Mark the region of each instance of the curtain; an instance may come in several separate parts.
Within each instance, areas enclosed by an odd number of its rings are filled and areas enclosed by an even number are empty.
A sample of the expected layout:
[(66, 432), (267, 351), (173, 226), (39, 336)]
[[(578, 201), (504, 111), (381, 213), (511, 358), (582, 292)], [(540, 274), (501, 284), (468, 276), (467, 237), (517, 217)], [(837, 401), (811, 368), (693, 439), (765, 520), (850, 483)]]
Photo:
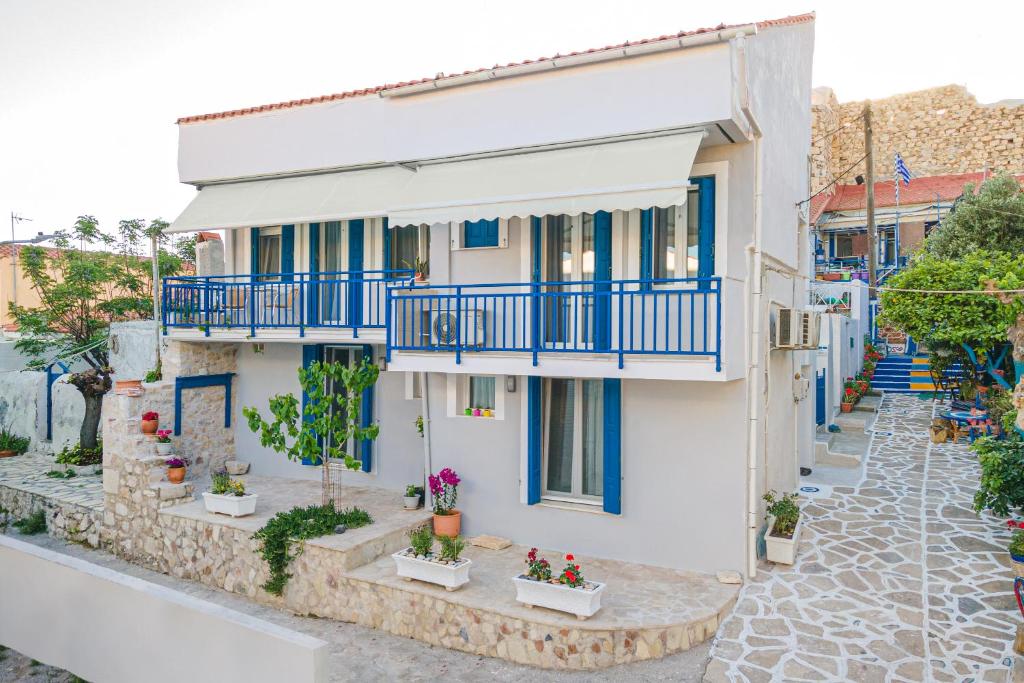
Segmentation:
[(477, 376), (470, 376), (470, 387), (469, 407), (494, 410), (495, 406), (495, 377)]
[(547, 416), (548, 423), (546, 451), (547, 455), (547, 490), (555, 492), (572, 493), (572, 483), (574, 425), (575, 379), (548, 379)]
[(603, 496), (603, 393), (602, 380), (582, 380), (582, 423), (582, 494), (592, 496)]

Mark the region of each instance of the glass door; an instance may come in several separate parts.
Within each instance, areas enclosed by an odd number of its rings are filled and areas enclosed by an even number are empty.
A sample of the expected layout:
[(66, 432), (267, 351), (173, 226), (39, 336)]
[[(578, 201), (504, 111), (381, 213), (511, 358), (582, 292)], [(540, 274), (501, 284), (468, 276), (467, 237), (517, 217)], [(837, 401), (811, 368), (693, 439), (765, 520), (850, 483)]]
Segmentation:
[(340, 272), (344, 270), (347, 260), (346, 243), (343, 237), (343, 226), (341, 221), (332, 221), (324, 223), (321, 244), (320, 262), (323, 266), (320, 285), (321, 311), (321, 322), (325, 325), (340, 325), (344, 324), (347, 301), (346, 282)]
[[(582, 214), (575, 216), (546, 216), (542, 228), (542, 259), (541, 278), (543, 282), (564, 283), (542, 287), (545, 293), (543, 313), (544, 343), (550, 348), (567, 349), (605, 348), (608, 336), (607, 326), (610, 320), (608, 313), (609, 294), (596, 295), (598, 291), (607, 292), (609, 286), (605, 282), (610, 279), (610, 214), (602, 212), (598, 214)], [(595, 280), (603, 284), (594, 285)]]
[[(362, 361), (362, 349), (347, 347), (326, 347), (325, 352), (325, 361), (331, 363), (341, 363), (348, 367), (353, 367)], [(336, 385), (328, 379), (327, 394), (331, 402), (330, 409), (332, 413), (336, 410), (343, 409), (337, 398), (344, 396), (345, 387)], [(341, 445), (341, 450), (355, 458), (360, 459), (360, 449), (353, 439), (349, 439), (345, 444)], [(339, 445), (334, 443), (330, 434), (325, 436), (325, 449), (329, 453), (329, 448)]]

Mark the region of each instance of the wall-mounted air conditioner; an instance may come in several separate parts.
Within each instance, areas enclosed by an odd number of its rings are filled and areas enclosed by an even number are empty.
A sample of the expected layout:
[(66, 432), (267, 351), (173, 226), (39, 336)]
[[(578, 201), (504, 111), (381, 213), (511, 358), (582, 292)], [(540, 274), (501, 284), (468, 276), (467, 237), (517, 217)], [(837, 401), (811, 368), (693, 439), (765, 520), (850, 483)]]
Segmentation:
[(820, 323), (820, 316), (819, 312), (785, 308), (779, 309), (777, 322), (775, 329), (774, 347), (781, 349), (817, 349), (819, 341)]
[[(485, 337), (484, 312), (477, 309), (461, 310), (461, 327), (459, 335), (464, 346), (485, 346)], [(456, 312), (433, 312), (431, 316), (430, 335), (432, 345), (443, 346), (451, 346), (457, 344), (456, 329)]]

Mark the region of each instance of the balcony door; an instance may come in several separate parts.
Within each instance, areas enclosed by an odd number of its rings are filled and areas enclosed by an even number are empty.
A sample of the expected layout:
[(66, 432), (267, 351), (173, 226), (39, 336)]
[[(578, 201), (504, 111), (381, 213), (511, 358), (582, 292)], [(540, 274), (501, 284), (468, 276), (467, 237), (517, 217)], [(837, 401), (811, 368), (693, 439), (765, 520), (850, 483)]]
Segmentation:
[(535, 268), (541, 282), (559, 283), (541, 287), (542, 297), (541, 338), (546, 348), (562, 350), (600, 350), (608, 348), (610, 327), (611, 229), (611, 215), (605, 211), (594, 214), (545, 216), (542, 222), (539, 249), (535, 252), (540, 258), (540, 268)]
[(363, 220), (330, 221), (323, 224), (323, 236), (320, 242), (320, 263), (322, 267), (320, 279), (320, 293), (322, 324), (332, 326), (359, 325), (362, 309), (362, 284), (358, 281), (352, 282), (353, 274), (363, 271)]

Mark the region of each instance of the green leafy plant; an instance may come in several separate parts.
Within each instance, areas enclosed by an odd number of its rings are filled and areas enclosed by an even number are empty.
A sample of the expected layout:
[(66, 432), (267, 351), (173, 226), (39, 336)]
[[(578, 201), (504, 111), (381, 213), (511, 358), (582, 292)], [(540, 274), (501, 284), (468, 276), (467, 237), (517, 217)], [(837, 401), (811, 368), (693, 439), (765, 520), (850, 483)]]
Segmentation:
[(50, 478), (61, 479), (68, 479), (72, 478), (76, 476), (76, 472), (70, 469), (68, 470), (51, 470), (46, 472), (45, 476)]
[(460, 537), (438, 536), (441, 547), (441, 558), (446, 560), (455, 561), (459, 560), (461, 554), (465, 548), (465, 541)]
[(545, 559), (539, 556), (537, 548), (531, 548), (527, 555), (526, 563), (527, 565), (527, 576), (539, 581), (550, 581), (552, 574), (550, 563)]
[(424, 436), (424, 420), (422, 415), (418, 415), (414, 423), (417, 431), (421, 438)]
[(976, 440), (970, 447), (977, 453), (981, 472), (979, 488), (974, 497), (974, 509), (979, 512), (988, 508), (996, 515), (1007, 516), (1011, 510), (1024, 508), (1024, 442), (1014, 434), (1009, 434), (1007, 439), (997, 439), (990, 437), (983, 437)]
[(372, 523), (372, 519), (366, 511), (355, 507), (337, 512), (332, 505), (322, 506), (313, 505), (305, 508), (299, 507), (277, 514), (251, 537), (260, 543), (260, 553), (270, 570), (270, 578), (263, 585), (264, 590), (274, 595), (281, 595), (291, 575), (287, 573), (287, 567), (303, 550), (302, 541), (332, 533), (337, 526), (344, 524), (348, 529), (358, 528)]
[(22, 454), (26, 452), (30, 445), (30, 439), (27, 437), (23, 437), (16, 434), (7, 425), (0, 428), (0, 451), (13, 451), (17, 454)]
[(416, 257), (411, 263), (407, 260), (403, 260), (402, 263), (406, 268), (412, 269), (417, 277), (426, 277), (429, 272), (429, 261)]
[(419, 485), (411, 484), (406, 486), (405, 497), (422, 496), (424, 492), (424, 487)]
[[(996, 387), (991, 387), (988, 391), (984, 402), (989, 418), (993, 424), (998, 425), (1003, 429), (1004, 423), (1004, 419), (1009, 413), (1014, 413), (1011, 420), (1011, 425), (1015, 418), (1015, 410), (1013, 406), (1013, 397), (1011, 392), (1000, 389)], [(1008, 431), (1012, 431), (1012, 425)]]
[(772, 535), (781, 537), (792, 538), (794, 532), (800, 516), (800, 510), (798, 502), (798, 494), (794, 493), (778, 495), (774, 490), (764, 494), (763, 499), (767, 504), (766, 509), (767, 515), (775, 518), (774, 526), (771, 531)]
[(429, 526), (423, 526), (410, 532), (409, 533), (410, 544), (414, 552), (418, 556), (426, 556), (431, 552), (434, 540), (434, 534)]
[(46, 532), (47, 528), (46, 518), (44, 510), (38, 509), (27, 517), (22, 519), (16, 520), (12, 525), (24, 535), (34, 535)]
[(225, 472), (219, 472), (212, 475), (211, 493), (218, 495), (230, 495), (240, 497), (245, 496), (245, 487), (243, 482), (239, 480), (232, 480), (230, 476)]
[(103, 461), (103, 447), (102, 440), (99, 440), (96, 446), (92, 448), (84, 447), (80, 444), (73, 446), (66, 446), (59, 452), (55, 459), (58, 464), (77, 465), (101, 465)]
[(1008, 552), (1015, 558), (1024, 558), (1024, 522), (1019, 522), (1012, 520), (1007, 521), (1008, 528), (1012, 530), (1012, 536), (1007, 548)]
[(559, 583), (573, 588), (577, 588), (583, 585), (585, 581), (582, 570), (579, 564), (576, 564), (575, 557), (570, 553), (565, 555), (565, 559), (568, 563), (561, 573), (558, 578)]
[(162, 378), (162, 370), (159, 363), (156, 367), (148, 371), (144, 377), (144, 383), (154, 383), (160, 381)]

